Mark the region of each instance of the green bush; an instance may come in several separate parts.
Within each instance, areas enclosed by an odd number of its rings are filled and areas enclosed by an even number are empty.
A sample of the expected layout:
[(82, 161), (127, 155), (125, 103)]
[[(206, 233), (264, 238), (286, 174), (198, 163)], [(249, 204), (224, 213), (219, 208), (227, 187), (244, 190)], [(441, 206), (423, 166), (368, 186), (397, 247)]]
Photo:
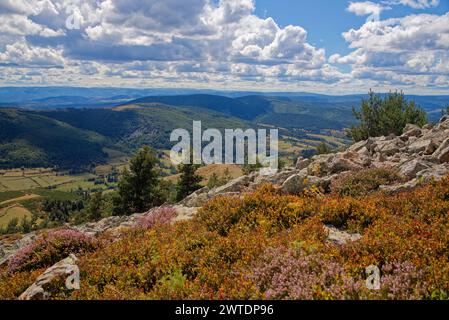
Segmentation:
[(353, 109), (354, 117), (361, 122), (360, 124), (351, 128), (348, 133), (351, 138), (355, 141), (365, 140), (370, 137), (374, 137), (391, 134), (400, 135), (407, 124), (415, 124), (421, 126), (427, 123), (427, 117), (425, 111), (420, 107), (416, 105), (414, 101), (407, 101), (403, 93), (396, 92), (387, 94), (384, 98), (370, 90), (368, 100), (362, 100), (360, 111)]

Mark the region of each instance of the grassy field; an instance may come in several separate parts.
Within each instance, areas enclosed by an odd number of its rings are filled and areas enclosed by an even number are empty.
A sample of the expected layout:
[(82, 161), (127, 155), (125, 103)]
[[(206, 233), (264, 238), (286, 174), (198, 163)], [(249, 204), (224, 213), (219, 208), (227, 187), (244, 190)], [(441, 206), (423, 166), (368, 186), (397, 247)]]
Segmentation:
[(32, 213), (26, 208), (20, 205), (12, 205), (12, 206), (0, 209), (0, 228), (5, 228), (12, 219), (16, 218), (19, 220), (19, 224), (22, 219), (26, 217), (26, 218), (31, 219)]
[[(73, 191), (78, 189), (89, 190), (107, 189), (109, 185), (94, 183), (98, 178), (97, 174), (86, 173), (74, 175), (70, 175), (65, 173), (58, 173), (48, 169), (42, 169), (39, 171), (35, 169), (27, 169), (25, 170), (15, 169), (13, 170), (4, 170), (0, 172), (0, 193), (38, 189), (55, 189), (61, 191), (68, 192)], [(100, 166), (98, 170), (100, 174), (108, 172), (112, 169), (111, 165)], [(4, 201), (12, 198), (0, 197), (0, 201)], [(21, 194), (19, 193), (12, 193), (11, 196), (14, 197)]]
[(11, 170), (4, 170), (0, 171), (0, 192), (9, 191), (17, 191), (38, 188), (56, 187), (60, 185), (72, 182), (75, 179), (71, 176), (54, 172), (50, 169), (13, 169)]
[[(201, 167), (197, 170), (197, 174), (203, 177), (202, 184), (205, 185), (207, 184), (211, 176), (215, 173), (219, 177), (223, 177), (227, 168), (232, 179), (242, 176), (243, 174), (241, 166), (236, 165), (218, 164), (213, 164)], [(179, 180), (180, 174), (176, 174), (163, 178), (166, 180), (175, 183)]]

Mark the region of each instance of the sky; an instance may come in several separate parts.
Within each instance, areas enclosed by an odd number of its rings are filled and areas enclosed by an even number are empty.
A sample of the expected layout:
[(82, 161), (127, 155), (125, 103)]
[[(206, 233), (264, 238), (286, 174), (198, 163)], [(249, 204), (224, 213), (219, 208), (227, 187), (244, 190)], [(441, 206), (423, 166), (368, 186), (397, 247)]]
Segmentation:
[(408, 94), (449, 94), (449, 0), (383, 0), (361, 1), (331, 0), (75, 0), (0, 0), (0, 86), (74, 86), (158, 88), (162, 87), (231, 90), (272, 91), (295, 91), (339, 94), (365, 93), (370, 89), (377, 91), (402, 90)]

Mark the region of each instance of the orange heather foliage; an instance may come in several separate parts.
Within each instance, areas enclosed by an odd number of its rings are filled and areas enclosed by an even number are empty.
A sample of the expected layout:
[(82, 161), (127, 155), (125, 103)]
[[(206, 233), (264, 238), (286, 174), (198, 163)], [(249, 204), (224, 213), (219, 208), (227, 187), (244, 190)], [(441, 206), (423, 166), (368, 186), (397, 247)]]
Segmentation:
[[(343, 196), (335, 194), (323, 195), (311, 190), (299, 196), (284, 196), (268, 184), (255, 192), (241, 197), (221, 197), (212, 200), (202, 208), (193, 220), (170, 224), (159, 224), (150, 229), (139, 228), (126, 232), (120, 240), (104, 244), (93, 252), (80, 255), (81, 290), (70, 294), (62, 293), (55, 298), (69, 299), (449, 299), (449, 176), (439, 182), (434, 182), (416, 189), (394, 194), (372, 193), (362, 197)], [(0, 274), (0, 299), (16, 298), (35, 278), (37, 271), (18, 271), (12, 274), (3, 269)], [(361, 233), (362, 239), (339, 246), (328, 241), (325, 223)], [(378, 266), (382, 274), (380, 290), (369, 290), (365, 284), (365, 268), (371, 265)]]

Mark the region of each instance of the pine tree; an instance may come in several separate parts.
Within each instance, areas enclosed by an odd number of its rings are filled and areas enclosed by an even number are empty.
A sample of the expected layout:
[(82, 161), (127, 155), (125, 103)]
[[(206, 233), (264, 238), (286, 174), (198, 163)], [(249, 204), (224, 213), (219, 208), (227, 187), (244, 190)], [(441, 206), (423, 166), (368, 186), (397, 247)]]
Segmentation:
[(360, 111), (353, 109), (354, 117), (361, 122), (360, 124), (352, 127), (349, 131), (349, 135), (355, 141), (359, 141), (364, 140), (370, 137), (374, 137), (391, 134), (400, 135), (407, 124), (415, 124), (421, 126), (427, 123), (427, 117), (425, 111), (412, 101), (408, 102), (402, 92), (389, 93), (383, 98), (370, 90), (368, 100), (362, 100)]
[(144, 212), (155, 206), (159, 205), (163, 203), (163, 197), (159, 185), (159, 173), (156, 167), (157, 159), (153, 150), (146, 146), (139, 150), (135, 157), (130, 160), (129, 170), (125, 169), (118, 184), (118, 196), (114, 198), (114, 215), (130, 215), (134, 213), (139, 213)]
[(184, 164), (180, 166), (180, 170), (181, 176), (177, 186), (177, 201), (180, 201), (195, 191), (201, 188), (200, 184), (202, 177), (196, 174), (196, 170), (198, 169), (198, 165), (188, 164)]
[(89, 221), (98, 221), (101, 217), (101, 212), (103, 199), (102, 198), (102, 194), (101, 192), (97, 192), (92, 195), (89, 201), (87, 210), (88, 216)]

